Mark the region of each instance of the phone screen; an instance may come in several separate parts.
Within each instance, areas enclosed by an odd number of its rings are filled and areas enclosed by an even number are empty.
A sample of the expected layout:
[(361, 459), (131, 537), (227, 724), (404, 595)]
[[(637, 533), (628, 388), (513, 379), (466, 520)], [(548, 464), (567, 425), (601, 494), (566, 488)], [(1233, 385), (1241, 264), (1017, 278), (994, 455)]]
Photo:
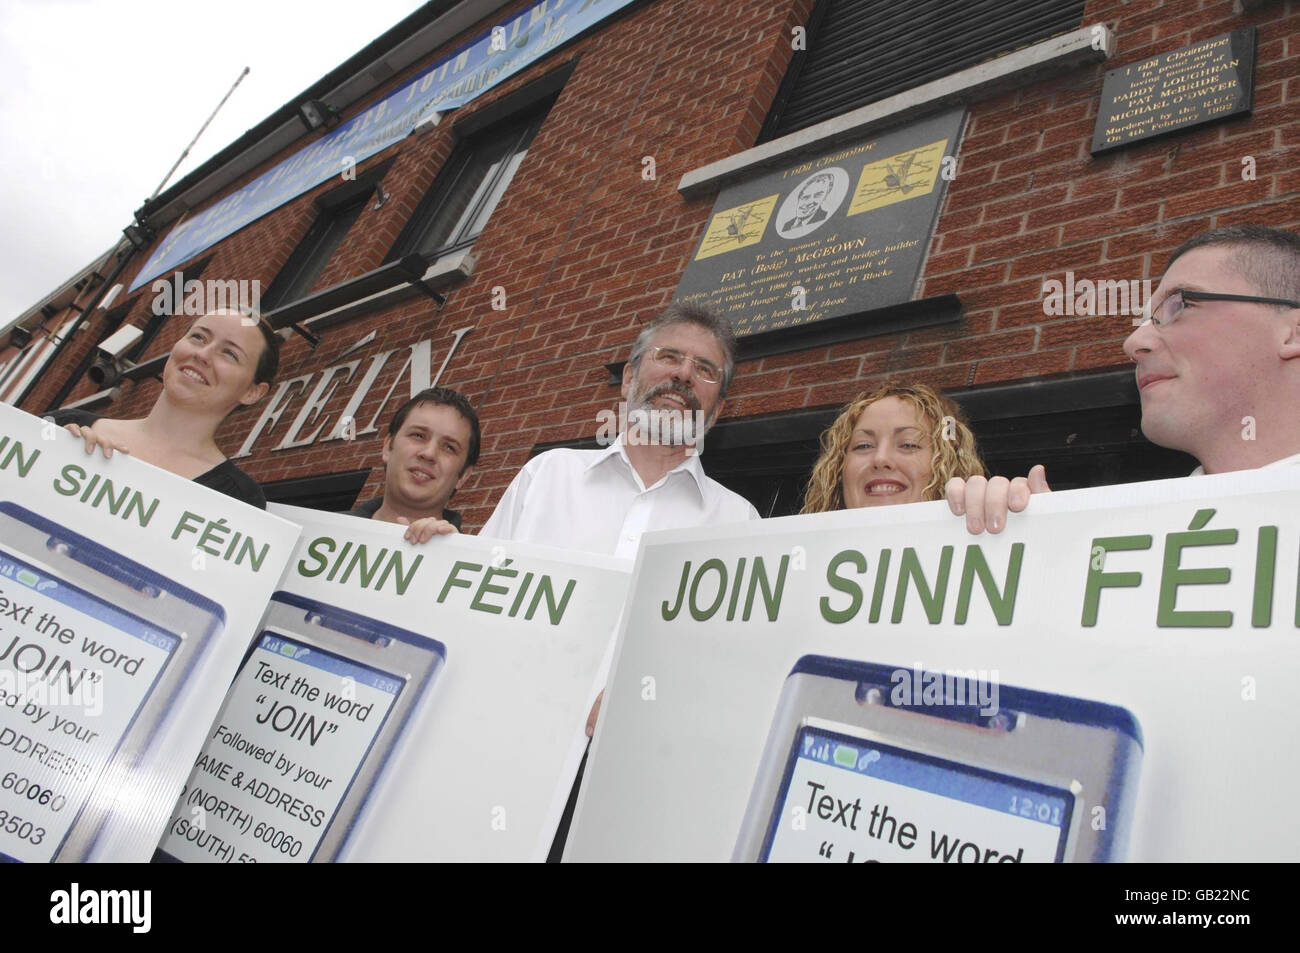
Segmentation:
[(407, 677), (386, 672), (268, 629), (262, 632), (236, 678), (174, 812), (159, 850), (173, 859), (190, 862), (303, 862), (311, 860), (407, 683)]
[(0, 857), (10, 860), (49, 862), (58, 852), (182, 639), (5, 550), (0, 550)]
[(805, 723), (796, 734), (777, 801), (780, 810), (773, 816), (760, 860), (771, 862), (1058, 862), (1063, 860), (1074, 800), (1070, 791), (878, 743), (871, 740)]

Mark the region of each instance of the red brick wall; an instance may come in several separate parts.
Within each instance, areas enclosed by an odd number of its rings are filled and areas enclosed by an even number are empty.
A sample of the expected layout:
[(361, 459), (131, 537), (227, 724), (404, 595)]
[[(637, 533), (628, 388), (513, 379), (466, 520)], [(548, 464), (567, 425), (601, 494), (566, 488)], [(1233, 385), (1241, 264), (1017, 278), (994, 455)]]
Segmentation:
[[(1159, 279), (1169, 252), (1186, 238), (1210, 228), (1250, 221), (1286, 227), (1300, 225), (1300, 20), (1295, 3), (1273, 3), (1247, 16), (1234, 15), (1232, 2), (1092, 0), (1085, 9), (1085, 24), (1104, 22), (1117, 34), (1117, 53), (1110, 61), (1001, 96), (972, 110), (955, 180), (950, 185), (925, 274), (924, 295), (958, 291), (969, 310), (960, 331), (912, 335), (907, 342), (943, 342), (942, 358), (924, 372), (945, 384), (963, 375), (978, 384), (1069, 370), (1081, 370), (1127, 364), (1119, 345), (1132, 329), (1129, 317), (1050, 317), (1043, 315), (1042, 282), (1070, 270), (1094, 280)], [(1251, 24), (1259, 26), (1254, 113), (1092, 158), (1089, 154), (1103, 72)], [(1242, 180), (1244, 156), (1256, 159), (1256, 180)]]
[[(1158, 278), (1168, 252), (1185, 237), (1210, 227), (1247, 221), (1300, 226), (1300, 13), (1294, 0), (1237, 17), (1230, 1), (1091, 0), (1083, 23), (1106, 22), (1118, 35), (1113, 59), (973, 105), (955, 177), (949, 184), (920, 289), (927, 296), (957, 291), (967, 308), (961, 324), (877, 337), (745, 362), (739, 367), (725, 415), (737, 418), (840, 403), (885, 375), (902, 375), (950, 388), (1125, 364), (1119, 343), (1132, 328), (1128, 317), (1046, 317), (1042, 283), (1070, 271), (1093, 280)], [(682, 173), (752, 145), (790, 58), (790, 27), (805, 20), (812, 0), (728, 0), (703, 6), (684, 0), (657, 0), (623, 15), (460, 110), (469, 115), (574, 57), (581, 58), (475, 249), (480, 258), (473, 278), (453, 288), (440, 315), (424, 297), (327, 330), (315, 354), (295, 337), (285, 347), (281, 379), (321, 370), (371, 329), (379, 337), (360, 357), (432, 337), (434, 369), (440, 365), (456, 329), (473, 324), (442, 380), (474, 399), (486, 431), (478, 473), (456, 499), (470, 529), (480, 524), (535, 443), (591, 436), (598, 412), (619, 399), (602, 364), (623, 359), (639, 326), (668, 303), (713, 207), (713, 196), (684, 201), (675, 187)], [(1259, 27), (1254, 113), (1094, 158), (1088, 153), (1104, 71), (1252, 23)], [(396, 144), (360, 167), (394, 158), (383, 184), (393, 197), (378, 211), (368, 206), (317, 287), (324, 287), (378, 266), (452, 149), (454, 115), (431, 133)], [(313, 199), (339, 183), (332, 180), (217, 245), (204, 278), (258, 278), (266, 288), (314, 219)], [(301, 404), (301, 395), (242, 465), (262, 482), (355, 469), (378, 463), (377, 439), (272, 452)], [(157, 396), (157, 382), (144, 382), (112, 406), (113, 415), (143, 415)], [(259, 411), (242, 411), (225, 424), (219, 437), (231, 453), (239, 446)], [(360, 413), (368, 421), (401, 362), (395, 354)], [(39, 411), (65, 378), (51, 372), (24, 406)], [(352, 387), (342, 384), (326, 411), (333, 422)], [(162, 353), (184, 329), (167, 328), (150, 353)], [(1241, 180), (1242, 156), (1256, 158), (1256, 181)], [(369, 98), (374, 102), (418, 71), (420, 63)], [(90, 343), (85, 334), (60, 366), (69, 368)], [(506, 310), (489, 306), (494, 286), (507, 290)], [(656, 180), (640, 177), (646, 154), (655, 158)], [(138, 323), (148, 315), (148, 293), (130, 316)], [(450, 51), (481, 31), (474, 29), (443, 48)], [(278, 157), (231, 187), (239, 187), (278, 161)]]

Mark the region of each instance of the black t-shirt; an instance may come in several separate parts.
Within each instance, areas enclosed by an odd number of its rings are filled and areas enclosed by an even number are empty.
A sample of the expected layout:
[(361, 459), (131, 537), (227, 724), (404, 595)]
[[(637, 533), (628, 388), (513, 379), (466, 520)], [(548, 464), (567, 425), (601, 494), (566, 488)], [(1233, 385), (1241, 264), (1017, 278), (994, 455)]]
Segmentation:
[[(382, 506), (384, 498), (382, 495), (357, 505), (347, 514), (362, 518), (373, 519), (378, 509)], [(461, 513), (444, 507), (442, 518), (448, 521), (460, 532), (461, 526)]]
[[(266, 509), (266, 499), (259, 485), (228, 459), (194, 478), (194, 482), (227, 495), (261, 509)], [(70, 423), (88, 427), (103, 416), (84, 411), (74, 409), (57, 411), (49, 415), (59, 427)]]

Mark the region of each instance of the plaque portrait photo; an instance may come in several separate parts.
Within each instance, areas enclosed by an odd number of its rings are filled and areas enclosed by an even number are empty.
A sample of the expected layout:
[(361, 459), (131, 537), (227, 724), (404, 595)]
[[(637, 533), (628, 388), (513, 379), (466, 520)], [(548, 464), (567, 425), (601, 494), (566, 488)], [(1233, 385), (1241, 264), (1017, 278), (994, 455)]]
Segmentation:
[(778, 210), (778, 235), (787, 239), (799, 239), (815, 231), (838, 210), (849, 190), (849, 174), (838, 165), (813, 172), (788, 194)]

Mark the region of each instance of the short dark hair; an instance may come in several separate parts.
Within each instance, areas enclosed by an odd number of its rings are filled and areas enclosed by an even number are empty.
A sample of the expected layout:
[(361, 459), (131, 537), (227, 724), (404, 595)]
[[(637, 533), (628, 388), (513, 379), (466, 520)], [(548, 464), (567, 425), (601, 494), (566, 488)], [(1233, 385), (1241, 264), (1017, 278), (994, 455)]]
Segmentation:
[(1181, 244), (1171, 255), (1166, 270), (1181, 256), (1193, 250), (1205, 247), (1233, 247), (1237, 253), (1231, 256), (1230, 267), (1259, 290), (1262, 296), (1300, 301), (1300, 237), (1290, 231), (1250, 223), (1215, 229), (1195, 236)]
[(654, 336), (662, 329), (678, 324), (692, 324), (702, 328), (714, 336), (723, 352), (724, 362), (718, 397), (725, 397), (734, 375), (735, 367), (735, 337), (730, 321), (702, 305), (675, 301), (666, 310), (649, 322), (635, 339), (629, 360), (629, 366), (635, 368), (651, 345)]
[(397, 434), (412, 409), (421, 404), (431, 404), (452, 407), (470, 424), (470, 437), (465, 467), (474, 466), (478, 461), (481, 443), (481, 433), (479, 420), (475, 411), (467, 398), (455, 390), (445, 387), (432, 387), (418, 392), (398, 408), (389, 423), (388, 433), (391, 438)]

